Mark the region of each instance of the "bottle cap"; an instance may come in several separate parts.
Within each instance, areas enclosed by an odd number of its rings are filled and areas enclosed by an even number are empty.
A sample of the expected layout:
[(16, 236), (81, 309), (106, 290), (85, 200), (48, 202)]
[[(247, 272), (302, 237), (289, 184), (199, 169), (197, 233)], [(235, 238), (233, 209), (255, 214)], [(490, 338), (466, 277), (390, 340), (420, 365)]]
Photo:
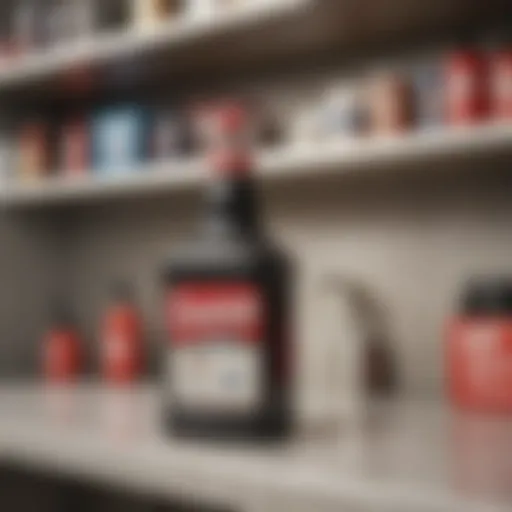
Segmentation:
[(247, 108), (240, 102), (225, 102), (212, 110), (212, 151), (210, 156), (213, 169), (218, 173), (232, 175), (245, 174), (251, 169), (250, 142), (249, 116)]

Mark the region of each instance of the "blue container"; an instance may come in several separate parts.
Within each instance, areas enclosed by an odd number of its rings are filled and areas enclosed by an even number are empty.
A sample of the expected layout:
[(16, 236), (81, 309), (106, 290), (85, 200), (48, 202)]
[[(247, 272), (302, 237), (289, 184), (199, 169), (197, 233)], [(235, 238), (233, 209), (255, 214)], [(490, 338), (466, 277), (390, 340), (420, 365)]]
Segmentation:
[(148, 110), (141, 106), (135, 105), (125, 105), (107, 108), (98, 111), (92, 118), (92, 138), (93, 164), (96, 174), (106, 176), (121, 175), (139, 171), (143, 162), (148, 158), (150, 121)]

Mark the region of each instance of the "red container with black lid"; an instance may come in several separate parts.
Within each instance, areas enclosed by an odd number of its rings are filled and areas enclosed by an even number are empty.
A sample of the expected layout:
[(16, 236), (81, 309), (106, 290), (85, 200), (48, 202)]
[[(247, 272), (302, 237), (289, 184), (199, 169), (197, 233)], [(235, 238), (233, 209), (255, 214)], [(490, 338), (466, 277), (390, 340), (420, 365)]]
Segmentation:
[(512, 279), (497, 278), (471, 281), (462, 297), (462, 306), (458, 315), (451, 323), (448, 330), (447, 366), (450, 396), (454, 404), (466, 409), (499, 413), (512, 413)]

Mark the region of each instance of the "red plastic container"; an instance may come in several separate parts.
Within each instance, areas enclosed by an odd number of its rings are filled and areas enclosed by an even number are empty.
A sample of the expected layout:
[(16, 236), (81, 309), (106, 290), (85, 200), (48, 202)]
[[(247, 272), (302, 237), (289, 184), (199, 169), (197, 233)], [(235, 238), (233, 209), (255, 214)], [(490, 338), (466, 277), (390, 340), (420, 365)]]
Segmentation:
[(512, 413), (512, 283), (486, 283), (471, 286), (467, 294), (462, 314), (450, 323), (448, 334), (447, 366), (450, 396), (454, 404), (466, 409), (499, 413)]
[(475, 51), (467, 50), (452, 53), (447, 57), (445, 75), (445, 91), (446, 121), (453, 126), (471, 125), (481, 121), (489, 115), (489, 74), (487, 61), (482, 54)]
[(129, 384), (138, 380), (141, 375), (143, 367), (142, 324), (139, 314), (132, 300), (128, 289), (124, 286), (119, 286), (115, 288), (113, 300), (106, 312), (102, 325), (101, 354), (102, 359), (101, 363), (103, 376), (106, 381), (113, 384)]
[(52, 327), (45, 337), (43, 348), (43, 373), (46, 381), (50, 383), (70, 383), (77, 378), (82, 368), (81, 343), (79, 336), (74, 328), (66, 322), (59, 322)]
[(494, 52), (491, 56), (490, 68), (491, 72), (491, 110), (492, 116), (496, 119), (512, 119), (512, 47)]
[(61, 163), (64, 173), (69, 176), (79, 176), (84, 175), (86, 171), (90, 166), (90, 138), (87, 124), (84, 118), (78, 117), (65, 123), (62, 133), (62, 145), (61, 149), (62, 153), (61, 159)]

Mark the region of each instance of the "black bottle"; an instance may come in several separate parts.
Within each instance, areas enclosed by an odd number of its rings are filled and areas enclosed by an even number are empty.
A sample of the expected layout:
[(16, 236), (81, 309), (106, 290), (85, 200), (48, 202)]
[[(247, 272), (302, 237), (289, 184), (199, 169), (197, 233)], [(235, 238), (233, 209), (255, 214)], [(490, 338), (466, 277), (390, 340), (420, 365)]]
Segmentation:
[(289, 312), (291, 275), (290, 266), (285, 256), (266, 239), (260, 225), (253, 180), (249, 162), (240, 143), (245, 121), (243, 109), (232, 106), (217, 113), (216, 137), (221, 140), (221, 157), (215, 160), (214, 178), (207, 190), (206, 209), (197, 238), (174, 251), (166, 270), (166, 316), (170, 340), (165, 382), (165, 414), (167, 427), (175, 435), (221, 439), (244, 439), (261, 440), (282, 438), (289, 433), (291, 426), (290, 379)]

